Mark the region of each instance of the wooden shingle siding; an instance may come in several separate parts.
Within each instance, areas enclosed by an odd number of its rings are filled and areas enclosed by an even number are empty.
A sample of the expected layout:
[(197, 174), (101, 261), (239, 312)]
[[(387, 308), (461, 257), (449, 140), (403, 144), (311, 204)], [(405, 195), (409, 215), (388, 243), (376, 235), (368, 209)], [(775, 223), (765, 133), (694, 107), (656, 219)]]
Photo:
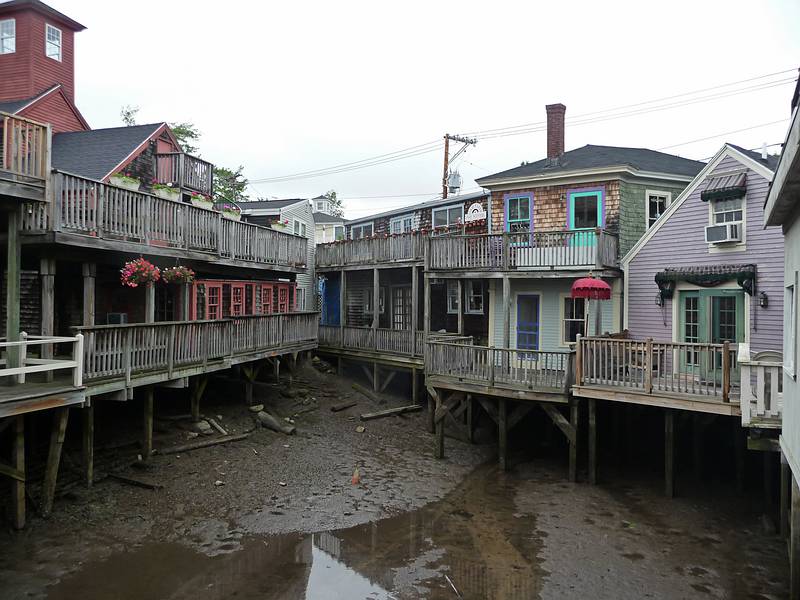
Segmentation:
[(670, 193), (673, 202), (687, 185), (677, 185), (658, 182), (641, 183), (622, 180), (620, 184), (619, 255), (624, 256), (646, 231), (647, 200), (647, 191), (656, 191)]
[[(767, 350), (782, 350), (783, 271), (784, 257), (783, 241), (780, 228), (763, 228), (763, 208), (769, 183), (765, 178), (752, 170), (748, 170), (746, 182), (747, 187), (745, 225), (746, 248), (734, 251), (710, 252), (704, 237), (704, 230), (709, 221), (709, 204), (699, 199), (704, 183), (698, 186), (632, 259), (626, 275), (628, 294), (626, 301), (628, 328), (632, 337), (641, 339), (651, 337), (657, 340), (673, 340), (673, 301), (667, 300), (662, 308), (655, 305), (658, 288), (654, 281), (655, 274), (668, 267), (753, 263), (757, 265), (757, 294), (750, 299), (750, 342), (752, 352)], [(728, 155), (709, 176), (743, 167), (742, 163)], [(767, 292), (769, 305), (766, 309), (758, 306), (758, 292)]]

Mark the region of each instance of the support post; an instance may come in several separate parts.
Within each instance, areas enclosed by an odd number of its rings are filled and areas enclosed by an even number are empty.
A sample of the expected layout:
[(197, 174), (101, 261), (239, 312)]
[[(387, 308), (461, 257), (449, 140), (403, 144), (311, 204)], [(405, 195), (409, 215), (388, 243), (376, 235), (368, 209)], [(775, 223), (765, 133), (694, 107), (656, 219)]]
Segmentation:
[(192, 422), (198, 422), (200, 419), (200, 402), (205, 390), (207, 383), (207, 379), (204, 377), (197, 377), (193, 382), (190, 393), (190, 409)]
[[(55, 277), (56, 261), (51, 258), (42, 258), (40, 262), (41, 308), (41, 336), (54, 336), (55, 295)], [(41, 346), (41, 355), (43, 359), (52, 359), (54, 350), (52, 345), (49, 344)], [(45, 380), (49, 382), (53, 381), (54, 371), (47, 371), (45, 374)]]
[(412, 356), (416, 356), (423, 353), (423, 348), (417, 348), (417, 339), (416, 332), (418, 328), (419, 306), (419, 287), (418, 266), (412, 266), (412, 301), (411, 324), (411, 338)]
[(498, 400), (498, 445), (499, 463), (501, 470), (505, 471), (508, 469), (507, 458), (507, 436), (508, 432), (507, 423), (507, 406), (506, 401), (503, 397)]
[(443, 405), (441, 394), (437, 393), (435, 397), (435, 409), (432, 413), (432, 418), (435, 423), (436, 442), (435, 453), (435, 457), (439, 459), (444, 458), (444, 426), (445, 422), (444, 418), (435, 421), (435, 415), (439, 412)]
[(83, 279), (83, 326), (95, 326), (95, 299), (96, 267), (96, 263), (83, 263), (82, 267)]
[[(13, 479), (12, 486), (13, 525), (15, 529), (20, 529), (24, 528), (26, 520), (26, 504), (25, 481), (23, 476), (23, 480)], [(25, 471), (25, 456), (24, 413), (14, 417), (15, 421), (14, 425), (15, 429), (13, 448), (12, 464), (16, 470), (24, 475)]]
[(276, 380), (277, 383), (280, 383), (280, 365), (281, 361), (279, 357), (275, 357), (273, 360), (274, 368), (274, 376)]
[(339, 323), (340, 333), (339, 346), (340, 348), (344, 347), (343, 333), (346, 319), (346, 271), (342, 270), (340, 272), (339, 309), (340, 311), (339, 318)]
[(428, 273), (424, 273), (424, 309), (423, 321), (424, 341), (427, 343), (429, 336), (431, 324), (431, 285)]
[(577, 482), (577, 457), (578, 435), (579, 413), (579, 400), (573, 399), (570, 404), (570, 423), (572, 427), (573, 433), (569, 443), (569, 458), (568, 477), (571, 482)]
[(510, 286), (510, 278), (505, 274), (502, 279), (503, 303), (503, 348), (510, 348), (510, 313), (511, 309)]
[(589, 423), (588, 442), (589, 447), (588, 454), (588, 460), (589, 482), (593, 485), (597, 485), (597, 465), (598, 461), (597, 450), (597, 432), (596, 399), (588, 399), (588, 419)]
[(464, 313), (463, 306), (464, 300), (463, 291), (463, 282), (462, 278), (457, 280), (458, 304), (458, 318), (457, 331), (459, 335), (464, 335)]
[(795, 599), (800, 597), (800, 488), (793, 473), (791, 480), (791, 503), (790, 526), (789, 554), (790, 560), (790, 598)]
[(665, 495), (670, 498), (674, 497), (674, 411), (671, 409), (665, 409), (664, 414), (665, 437), (664, 438), (665, 464)]
[(191, 296), (192, 284), (185, 283), (180, 286), (180, 300), (181, 312), (180, 319), (184, 321), (189, 321), (191, 317)]
[(151, 323), (155, 322), (155, 286), (151, 284), (145, 287), (145, 323)]
[(146, 462), (151, 457), (153, 449), (153, 411), (154, 391), (152, 386), (148, 386), (145, 390), (143, 424), (143, 440), (142, 457)]
[(411, 372), (411, 380), (412, 404), (418, 404), (418, 388), (417, 384), (418, 382), (417, 371), (415, 367), (412, 367)]
[[(20, 341), (20, 301), (21, 247), (20, 237), (21, 221), (21, 205), (7, 212), (8, 221), (7, 234), (6, 311), (6, 338), (8, 342)], [(7, 366), (11, 368), (20, 366), (20, 355), (19, 348), (9, 348), (7, 354)], [(9, 381), (16, 381), (13, 377)]]
[(63, 407), (54, 410), (49, 450), (42, 491), (42, 501), (41, 508), (42, 516), (47, 517), (51, 513), (53, 504), (58, 473), (69, 413), (69, 407)]
[(375, 335), (375, 331), (378, 327), (379, 323), (379, 312), (380, 290), (380, 273), (378, 268), (374, 266), (373, 271), (373, 317), (372, 321), (373, 337), (373, 344), (377, 344), (377, 336)]
[(467, 441), (470, 443), (474, 443), (474, 420), (474, 402), (471, 394), (466, 394), (464, 401), (467, 403), (466, 410)]
[(373, 361), (373, 375), (372, 379), (373, 389), (374, 392), (379, 392), (379, 367), (377, 362)]
[(81, 410), (82, 420), (82, 458), (85, 481), (87, 488), (92, 487), (93, 483), (94, 435), (94, 407), (90, 405)]
[(780, 477), (780, 534), (783, 539), (788, 539), (789, 535), (790, 492), (790, 482), (792, 477), (790, 468), (787, 462), (784, 461), (781, 453)]

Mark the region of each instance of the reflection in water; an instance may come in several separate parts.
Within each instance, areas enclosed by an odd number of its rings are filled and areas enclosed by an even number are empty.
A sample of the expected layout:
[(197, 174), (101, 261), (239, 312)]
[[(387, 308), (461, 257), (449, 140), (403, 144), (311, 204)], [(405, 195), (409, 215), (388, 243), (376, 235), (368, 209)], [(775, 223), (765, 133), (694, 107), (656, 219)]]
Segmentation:
[(414, 512), (351, 528), (309, 535), (296, 534), (243, 538), (238, 549), (211, 557), (179, 544), (152, 543), (93, 562), (49, 590), (48, 599), (80, 598), (84, 600), (149, 598), (170, 600), (239, 598), (246, 599), (293, 598), (326, 599), (455, 598), (443, 575), (447, 574), (465, 598), (498, 598), (517, 599), (537, 597), (542, 574), (536, 560), (538, 545), (533, 517), (513, 514), (513, 483), (491, 466), (477, 471), (444, 499)]

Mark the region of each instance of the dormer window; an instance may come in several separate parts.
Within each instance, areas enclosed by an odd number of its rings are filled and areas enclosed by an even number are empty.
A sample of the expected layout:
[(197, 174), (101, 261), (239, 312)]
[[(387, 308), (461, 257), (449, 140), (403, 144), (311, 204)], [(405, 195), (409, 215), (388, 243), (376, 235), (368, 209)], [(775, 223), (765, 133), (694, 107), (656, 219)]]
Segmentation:
[(0, 54), (9, 54), (15, 52), (16, 40), (15, 19), (8, 19), (6, 20), (0, 20)]
[(46, 56), (60, 62), (62, 59), (62, 31), (48, 23), (46, 26), (46, 35), (45, 46)]

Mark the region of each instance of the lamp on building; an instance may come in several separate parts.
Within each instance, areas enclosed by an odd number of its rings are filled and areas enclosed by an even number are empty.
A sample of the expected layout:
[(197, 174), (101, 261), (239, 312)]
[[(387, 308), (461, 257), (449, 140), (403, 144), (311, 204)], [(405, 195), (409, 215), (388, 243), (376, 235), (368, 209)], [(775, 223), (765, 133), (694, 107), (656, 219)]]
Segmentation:
[(759, 293), (759, 306), (763, 308), (769, 307), (768, 306), (768, 295), (763, 291)]
[(655, 304), (658, 306), (663, 306), (664, 302), (664, 300), (661, 293), (659, 292), (658, 292), (655, 297)]

